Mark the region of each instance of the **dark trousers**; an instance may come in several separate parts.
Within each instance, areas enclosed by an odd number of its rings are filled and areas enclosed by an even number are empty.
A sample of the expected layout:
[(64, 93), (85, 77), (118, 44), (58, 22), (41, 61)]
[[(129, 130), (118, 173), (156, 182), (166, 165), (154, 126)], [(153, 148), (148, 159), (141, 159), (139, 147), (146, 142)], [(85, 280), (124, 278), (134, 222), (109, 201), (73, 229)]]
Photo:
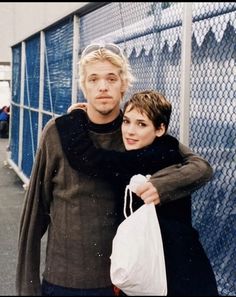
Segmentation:
[(0, 138), (8, 138), (9, 134), (9, 123), (6, 121), (0, 121)]
[(112, 286), (105, 288), (84, 289), (82, 289), (68, 288), (56, 285), (50, 283), (43, 279), (42, 284), (42, 296), (115, 296), (115, 294), (113, 286)]

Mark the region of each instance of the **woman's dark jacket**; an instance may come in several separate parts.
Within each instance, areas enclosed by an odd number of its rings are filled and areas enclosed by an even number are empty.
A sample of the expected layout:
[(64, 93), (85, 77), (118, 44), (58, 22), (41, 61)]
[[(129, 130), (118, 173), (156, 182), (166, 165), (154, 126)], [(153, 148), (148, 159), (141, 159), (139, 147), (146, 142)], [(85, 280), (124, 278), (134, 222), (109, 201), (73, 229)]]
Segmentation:
[[(89, 136), (89, 122), (86, 113), (82, 110), (77, 110), (73, 112), (79, 114), (77, 121), (77, 133), (72, 137), (67, 137), (63, 132), (63, 126), (60, 127), (60, 122), (57, 123), (63, 149), (72, 168), (85, 173), (92, 177), (99, 176), (108, 180), (115, 186), (120, 193), (121, 201), (124, 194), (124, 188), (128, 184), (131, 177), (136, 174), (152, 174), (168, 166), (182, 162), (182, 158), (179, 152), (178, 140), (168, 134), (156, 139), (152, 144), (147, 147), (140, 149), (121, 152), (96, 148)], [(168, 296), (184, 295), (189, 296), (210, 296), (217, 295), (215, 278), (209, 261), (200, 242), (197, 231), (192, 227), (191, 210), (191, 196), (186, 197), (163, 204), (156, 207), (158, 217), (162, 234), (166, 265), (168, 288)], [(136, 209), (144, 203), (141, 199), (134, 199)]]

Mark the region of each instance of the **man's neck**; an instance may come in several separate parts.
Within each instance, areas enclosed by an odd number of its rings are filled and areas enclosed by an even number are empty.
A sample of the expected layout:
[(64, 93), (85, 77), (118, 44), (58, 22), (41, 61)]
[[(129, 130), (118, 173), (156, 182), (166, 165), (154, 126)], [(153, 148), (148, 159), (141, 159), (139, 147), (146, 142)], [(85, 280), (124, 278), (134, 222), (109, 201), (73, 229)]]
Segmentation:
[(101, 125), (104, 124), (108, 124), (114, 121), (120, 114), (120, 109), (114, 110), (107, 114), (103, 114), (99, 112), (95, 112), (90, 110), (88, 106), (87, 109), (87, 114), (89, 119), (92, 123)]

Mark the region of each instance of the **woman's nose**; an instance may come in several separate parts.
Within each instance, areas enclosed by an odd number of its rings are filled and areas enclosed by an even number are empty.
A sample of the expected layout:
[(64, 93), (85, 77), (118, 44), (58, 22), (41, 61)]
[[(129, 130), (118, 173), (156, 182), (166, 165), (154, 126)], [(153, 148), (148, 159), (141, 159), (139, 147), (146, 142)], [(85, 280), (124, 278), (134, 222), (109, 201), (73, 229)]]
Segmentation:
[(135, 134), (135, 132), (134, 125), (130, 124), (127, 128), (127, 133), (130, 134)]

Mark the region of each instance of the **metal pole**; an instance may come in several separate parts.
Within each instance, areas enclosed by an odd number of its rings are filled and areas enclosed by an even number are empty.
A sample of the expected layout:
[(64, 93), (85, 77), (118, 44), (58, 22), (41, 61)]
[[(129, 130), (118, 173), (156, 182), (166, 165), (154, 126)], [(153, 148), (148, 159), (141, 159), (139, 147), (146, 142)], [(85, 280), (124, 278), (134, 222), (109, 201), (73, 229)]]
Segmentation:
[(73, 24), (73, 55), (72, 74), (72, 103), (76, 103), (77, 102), (78, 86), (78, 76), (77, 71), (78, 67), (77, 63), (78, 63), (79, 42), (79, 19), (77, 15), (74, 15)]
[(21, 81), (20, 98), (20, 102), (19, 129), (19, 142), (18, 161), (18, 165), (20, 170), (22, 169), (22, 165), (23, 143), (23, 131), (24, 113), (24, 95), (25, 77), (25, 68), (26, 58), (25, 47), (25, 43), (24, 40), (21, 44)]
[(44, 86), (44, 78), (45, 72), (44, 74), (45, 60), (45, 35), (44, 31), (41, 31), (40, 34), (40, 76), (39, 95), (39, 106), (38, 115), (39, 113), (38, 120), (38, 137), (37, 142), (39, 143), (41, 135), (42, 130), (43, 118), (43, 104)]
[(192, 29), (192, 1), (187, 3), (183, 3), (183, 16), (182, 35), (182, 39), (181, 62), (181, 75), (180, 98), (180, 141), (184, 144), (188, 146), (189, 144), (189, 125), (190, 103), (190, 86), (191, 64), (191, 51)]

